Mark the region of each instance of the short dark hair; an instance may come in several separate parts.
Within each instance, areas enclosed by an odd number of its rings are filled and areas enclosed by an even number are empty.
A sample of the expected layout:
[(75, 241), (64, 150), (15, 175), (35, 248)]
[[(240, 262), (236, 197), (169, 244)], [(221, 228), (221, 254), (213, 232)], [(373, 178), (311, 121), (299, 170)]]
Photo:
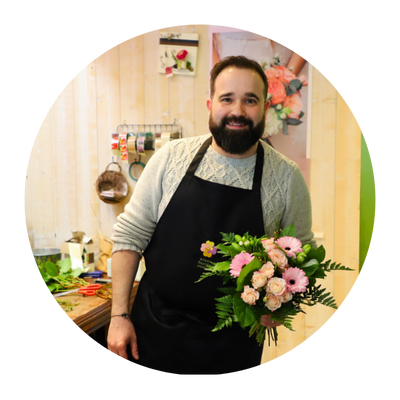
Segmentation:
[(224, 70), (229, 67), (233, 67), (241, 69), (249, 69), (254, 71), (259, 74), (263, 81), (265, 86), (264, 91), (264, 96), (265, 100), (267, 99), (268, 85), (267, 77), (260, 64), (254, 60), (248, 58), (243, 56), (231, 56), (224, 58), (216, 64), (215, 64), (210, 73), (210, 96), (212, 100), (214, 94), (215, 88), (215, 81), (218, 75)]

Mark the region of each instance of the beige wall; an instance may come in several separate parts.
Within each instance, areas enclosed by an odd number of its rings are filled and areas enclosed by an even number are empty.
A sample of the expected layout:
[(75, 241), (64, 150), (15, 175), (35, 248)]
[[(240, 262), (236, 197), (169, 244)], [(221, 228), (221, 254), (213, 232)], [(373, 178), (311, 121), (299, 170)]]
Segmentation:
[[(110, 205), (98, 200), (94, 184), (97, 178), (111, 161), (110, 136), (121, 123), (140, 124), (179, 123), (182, 127), (183, 138), (206, 133), (208, 116), (205, 104), (208, 94), (209, 59), (208, 26), (169, 27), (169, 31), (195, 32), (199, 34), (199, 44), (196, 77), (177, 75), (170, 79), (157, 72), (158, 30), (127, 41), (105, 53), (81, 71), (59, 96), (45, 118), (33, 147), (26, 178), (26, 222), (32, 248), (60, 246), (63, 241), (70, 238), (72, 229), (84, 230), (88, 236), (96, 236), (99, 231), (109, 238), (117, 216), (123, 209), (125, 203)], [(341, 97), (325, 78), (313, 67), (312, 80), (310, 187), (313, 204), (313, 227), (327, 251), (327, 257), (358, 270), (358, 249), (360, 162), (361, 132), (352, 114)], [(333, 313), (331, 309), (317, 306), (309, 310), (306, 316), (299, 315), (294, 322), (295, 333), (279, 327), (279, 346), (265, 349), (263, 360), (265, 362), (285, 353), (312, 335)], [(335, 272), (324, 283), (341, 304), (357, 277), (357, 273)], [(131, 194), (135, 185), (128, 175), (127, 165), (123, 165), (123, 173), (129, 182)]]

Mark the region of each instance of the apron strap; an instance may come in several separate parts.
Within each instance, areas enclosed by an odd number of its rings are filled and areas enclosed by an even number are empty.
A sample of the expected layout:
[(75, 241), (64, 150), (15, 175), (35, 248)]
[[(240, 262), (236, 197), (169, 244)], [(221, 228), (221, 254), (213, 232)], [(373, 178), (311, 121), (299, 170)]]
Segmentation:
[(210, 145), (212, 141), (212, 137), (208, 138), (210, 139), (205, 140), (203, 144), (198, 151), (192, 161), (186, 173), (190, 175), (194, 175), (195, 172), (205, 153)]
[(264, 152), (261, 142), (258, 143), (257, 152), (257, 156), (254, 174), (253, 181), (253, 185), (252, 190), (258, 191), (259, 192), (261, 188), (262, 176), (263, 172)]

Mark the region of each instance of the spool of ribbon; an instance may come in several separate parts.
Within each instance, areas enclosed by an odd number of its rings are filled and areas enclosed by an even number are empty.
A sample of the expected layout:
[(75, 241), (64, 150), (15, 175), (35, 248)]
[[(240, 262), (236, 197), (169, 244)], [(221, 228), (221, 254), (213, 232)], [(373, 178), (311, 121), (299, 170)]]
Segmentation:
[(157, 151), (158, 150), (168, 142), (170, 141), (171, 132), (162, 132), (159, 138), (156, 138), (155, 145), (155, 151)]
[(119, 149), (122, 163), (123, 162), (128, 163), (128, 158), (127, 141), (126, 136), (127, 138), (127, 133), (125, 132), (119, 134)]
[(143, 155), (145, 155), (145, 136), (139, 136), (137, 140), (137, 150), (138, 154)]
[(127, 144), (128, 152), (134, 154), (136, 154), (136, 135), (133, 133), (128, 133), (127, 136)]
[(117, 133), (112, 133), (111, 138), (111, 147), (112, 153), (118, 156), (119, 154), (119, 134)]

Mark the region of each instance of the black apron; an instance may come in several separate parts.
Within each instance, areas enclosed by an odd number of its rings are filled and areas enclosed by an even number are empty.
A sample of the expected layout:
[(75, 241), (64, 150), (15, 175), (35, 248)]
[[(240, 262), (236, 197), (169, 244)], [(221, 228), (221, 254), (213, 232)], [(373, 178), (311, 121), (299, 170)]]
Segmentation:
[[(263, 347), (258, 345), (254, 337), (248, 338), (248, 331), (241, 328), (238, 323), (234, 323), (233, 327), (211, 332), (218, 320), (215, 307), (215, 298), (224, 295), (216, 289), (223, 286), (221, 277), (209, 277), (196, 284), (203, 270), (197, 266), (199, 259), (203, 256), (200, 250), (201, 244), (209, 240), (216, 244), (222, 241), (220, 232), (256, 235), (260, 238), (264, 233), (264, 229), (260, 190), (262, 175), (264, 153), (261, 143), (258, 144), (257, 157), (252, 190), (247, 190), (209, 182), (194, 176), (196, 170), (211, 142), (211, 138), (206, 140), (197, 153), (158, 223), (148, 247), (144, 252), (146, 271), (142, 277), (132, 309), (131, 318), (136, 330), (140, 360), (136, 361), (129, 355), (130, 360), (146, 367), (162, 371), (180, 374), (217, 374), (237, 371), (260, 365)], [(218, 254), (212, 257), (211, 261), (222, 261)]]

